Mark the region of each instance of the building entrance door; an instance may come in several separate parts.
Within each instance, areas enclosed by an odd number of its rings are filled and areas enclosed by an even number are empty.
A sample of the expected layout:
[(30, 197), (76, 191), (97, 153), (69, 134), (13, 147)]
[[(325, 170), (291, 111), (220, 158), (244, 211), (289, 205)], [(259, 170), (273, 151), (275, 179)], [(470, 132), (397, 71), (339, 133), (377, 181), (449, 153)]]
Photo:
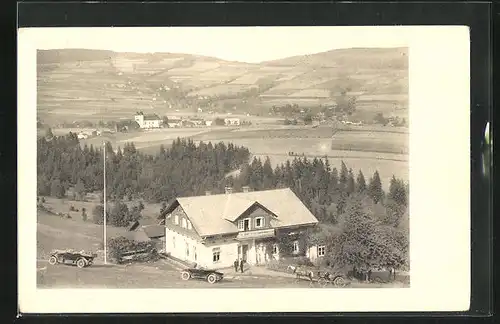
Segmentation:
[(238, 257), (240, 260), (240, 258), (244, 260), (246, 262), (248, 258), (248, 245), (244, 244), (246, 245), (240, 245), (238, 248)]

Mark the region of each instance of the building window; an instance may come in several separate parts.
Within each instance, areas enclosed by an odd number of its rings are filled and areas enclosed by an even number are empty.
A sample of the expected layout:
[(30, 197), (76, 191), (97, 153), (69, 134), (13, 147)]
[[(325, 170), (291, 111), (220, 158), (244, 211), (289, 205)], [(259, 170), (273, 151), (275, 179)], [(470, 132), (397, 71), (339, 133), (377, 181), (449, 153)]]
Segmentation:
[(172, 236), (172, 240), (173, 248), (175, 249), (176, 244), (175, 243), (175, 236)]
[(193, 246), (192, 248), (193, 250), (194, 260), (197, 261), (197, 255), (196, 246)]
[(238, 223), (238, 230), (242, 231), (243, 229), (244, 231), (244, 222), (243, 220), (239, 220)]
[(247, 219), (244, 219), (243, 222), (244, 226), (243, 224), (243, 230), (246, 231), (250, 230), (251, 228), (251, 221), (248, 217)]
[(186, 257), (189, 257), (189, 246), (187, 242), (185, 242), (186, 252)]
[(185, 218), (183, 218), (181, 222), (182, 225), (180, 225), (184, 228), (187, 228), (187, 223)]
[(212, 250), (213, 254), (213, 262), (216, 263), (220, 261), (220, 248), (215, 248)]
[(294, 241), (293, 244), (293, 253), (298, 253), (299, 251), (299, 243), (298, 241)]
[(190, 231), (192, 228), (192, 224), (188, 219), (187, 223), (187, 227)]
[(273, 244), (273, 254), (275, 254), (275, 255), (279, 253), (279, 249), (278, 244)]
[(323, 244), (322, 246), (318, 246), (318, 256), (324, 256), (326, 251), (326, 248)]
[(179, 223), (179, 216), (177, 215), (174, 216), (174, 221), (177, 226)]
[(264, 225), (264, 220), (266, 220), (262, 217), (258, 217), (256, 218), (255, 219), (255, 227), (258, 228), (262, 228)]

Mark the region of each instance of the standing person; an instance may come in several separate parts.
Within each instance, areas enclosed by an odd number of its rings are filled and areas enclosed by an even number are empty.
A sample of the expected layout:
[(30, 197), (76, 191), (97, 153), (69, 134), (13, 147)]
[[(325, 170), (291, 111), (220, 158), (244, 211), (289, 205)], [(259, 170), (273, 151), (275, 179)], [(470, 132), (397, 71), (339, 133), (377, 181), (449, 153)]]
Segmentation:
[(240, 259), (240, 260), (239, 264), (241, 273), (243, 273), (244, 272), (243, 265), (244, 262), (243, 259)]
[(234, 264), (234, 269), (236, 273), (238, 271), (238, 267), (239, 263), (238, 259), (235, 259)]

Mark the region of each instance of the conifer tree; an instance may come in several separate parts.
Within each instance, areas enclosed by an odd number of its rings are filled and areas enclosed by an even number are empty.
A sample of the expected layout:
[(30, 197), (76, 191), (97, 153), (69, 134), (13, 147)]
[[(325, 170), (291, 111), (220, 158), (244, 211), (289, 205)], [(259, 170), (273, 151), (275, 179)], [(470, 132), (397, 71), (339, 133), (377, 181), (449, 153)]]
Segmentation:
[(349, 195), (355, 192), (355, 183), (354, 176), (352, 170), (353, 169), (350, 169), (348, 174), (347, 181), (347, 185), (346, 190), (348, 195)]
[(345, 190), (347, 185), (348, 171), (347, 167), (343, 161), (341, 163), (341, 169), (339, 179), (339, 183), (340, 185), (342, 190)]
[(276, 184), (275, 183), (275, 177), (271, 164), (270, 160), (268, 156), (266, 156), (266, 158), (262, 168), (263, 177), (262, 180), (262, 188), (265, 189), (271, 189), (275, 188)]
[(360, 170), (358, 174), (357, 181), (357, 189), (356, 189), (358, 193), (363, 193), (366, 189), (366, 181), (364, 176), (361, 170)]
[(337, 190), (339, 185), (339, 181), (338, 172), (336, 168), (333, 168), (331, 172), (329, 184), (329, 193), (332, 194)]
[(346, 198), (342, 192), (341, 194), (338, 201), (337, 202), (336, 211), (337, 209), (337, 215), (340, 215), (344, 213), (345, 212), (346, 202)]
[(369, 184), (368, 191), (369, 196), (373, 199), (374, 203), (376, 204), (382, 200), (384, 195), (382, 188), (381, 180), (378, 171), (375, 171), (373, 176)]

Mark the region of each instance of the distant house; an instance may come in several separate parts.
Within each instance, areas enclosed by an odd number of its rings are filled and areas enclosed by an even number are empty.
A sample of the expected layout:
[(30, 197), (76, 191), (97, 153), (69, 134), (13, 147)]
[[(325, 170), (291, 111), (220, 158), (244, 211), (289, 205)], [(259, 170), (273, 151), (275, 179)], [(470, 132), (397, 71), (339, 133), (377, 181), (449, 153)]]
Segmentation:
[(137, 123), (139, 124), (140, 128), (147, 129), (156, 128), (160, 128), (162, 125), (163, 121), (159, 116), (155, 114), (145, 115), (141, 112), (140, 112), (136, 114), (134, 118)]
[(240, 118), (225, 118), (224, 121), (225, 125), (228, 126), (237, 126), (241, 124), (241, 122)]
[(162, 249), (164, 247), (165, 233), (164, 226), (158, 225), (151, 222), (141, 221), (140, 220), (132, 223), (129, 227), (125, 237), (132, 240), (142, 242), (153, 242), (158, 250)]
[(172, 128), (181, 127), (182, 125), (182, 121), (181, 119), (173, 118), (168, 118), (168, 127)]
[(189, 120), (196, 126), (200, 126), (205, 125), (205, 120), (198, 118), (194, 118)]
[[(303, 256), (307, 254), (308, 247), (304, 240), (304, 235), (308, 229), (317, 225), (318, 220), (289, 188), (275, 190), (232, 192), (232, 188), (226, 188), (226, 193), (193, 197), (181, 197), (170, 203), (159, 218), (165, 227), (165, 251), (178, 259), (190, 262), (195, 262), (201, 266), (212, 268), (220, 268), (232, 266), (234, 261), (239, 258), (243, 259), (250, 265), (265, 264), (273, 260), (288, 256)], [(288, 242), (287, 248), (281, 249), (283, 240)]]
[(86, 139), (90, 136), (89, 135), (82, 132), (78, 134), (77, 137), (79, 139)]

